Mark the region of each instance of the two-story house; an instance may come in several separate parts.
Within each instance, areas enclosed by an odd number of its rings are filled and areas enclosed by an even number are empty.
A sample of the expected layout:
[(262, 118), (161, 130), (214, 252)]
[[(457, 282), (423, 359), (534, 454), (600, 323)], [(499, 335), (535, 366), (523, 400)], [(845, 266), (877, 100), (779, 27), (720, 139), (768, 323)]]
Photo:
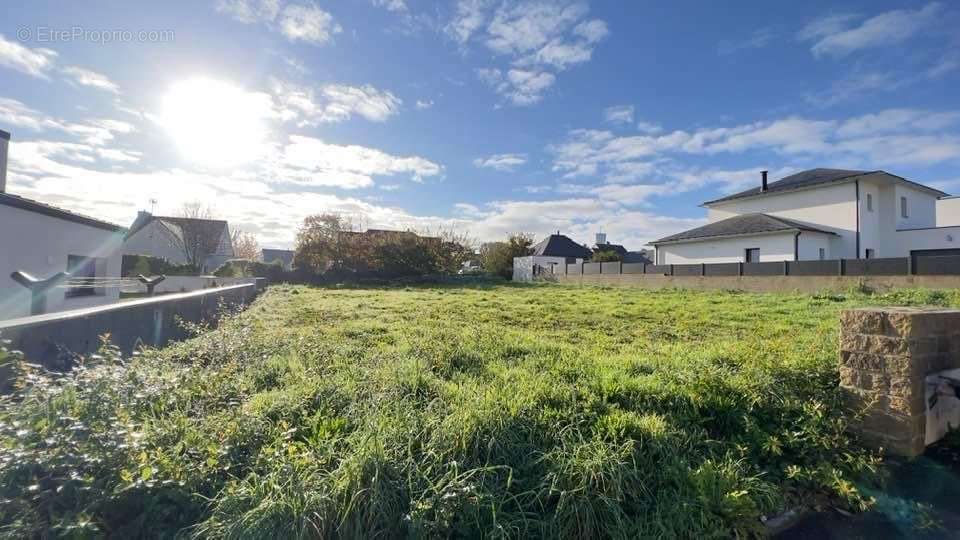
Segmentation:
[(708, 212), (706, 225), (654, 241), (657, 264), (794, 261), (799, 260), (848, 259), (943, 255), (960, 255), (960, 200), (938, 190), (883, 171), (863, 171), (832, 169), (811, 169), (769, 183), (765, 170), (757, 187), (703, 203)]

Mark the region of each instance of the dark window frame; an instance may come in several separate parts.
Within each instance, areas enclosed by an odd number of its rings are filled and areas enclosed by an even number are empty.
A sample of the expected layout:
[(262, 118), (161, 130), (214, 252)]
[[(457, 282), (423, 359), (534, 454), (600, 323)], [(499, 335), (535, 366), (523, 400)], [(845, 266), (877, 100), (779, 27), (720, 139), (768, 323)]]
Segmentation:
[(873, 200), (872, 193), (867, 193), (866, 196), (866, 203), (867, 211), (869, 212), (873, 212)]
[(900, 196), (900, 212), (901, 218), (905, 219), (909, 218), (909, 213), (908, 200), (906, 196)]
[(875, 255), (875, 250), (871, 248), (867, 248), (865, 251), (865, 258), (868, 259), (872, 259), (876, 258)]
[[(760, 248), (746, 248), (744, 252), (744, 263), (760, 263)], [(751, 260), (751, 253), (756, 253), (756, 260)]]
[[(101, 258), (84, 256), (80, 255), (68, 254), (66, 271), (70, 274), (70, 280), (78, 279), (103, 277), (97, 275), (97, 265), (103, 263), (105, 268), (105, 259)], [(105, 290), (91, 283), (86, 285), (78, 285), (67, 288), (65, 292), (65, 298), (73, 298), (93, 296), (101, 296), (105, 294)]]

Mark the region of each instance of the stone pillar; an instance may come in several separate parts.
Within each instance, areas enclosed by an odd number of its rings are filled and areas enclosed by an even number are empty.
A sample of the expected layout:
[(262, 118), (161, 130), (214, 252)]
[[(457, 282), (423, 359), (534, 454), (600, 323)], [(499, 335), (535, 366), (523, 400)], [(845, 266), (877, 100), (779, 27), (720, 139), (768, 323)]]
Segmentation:
[(854, 424), (855, 430), (868, 442), (876, 445), (895, 455), (914, 457), (923, 454), (925, 430), (925, 376), (934, 372), (960, 367), (960, 310), (904, 308), (862, 308), (842, 312), (840, 323), (840, 384), (851, 406), (858, 410), (865, 409), (865, 415)]

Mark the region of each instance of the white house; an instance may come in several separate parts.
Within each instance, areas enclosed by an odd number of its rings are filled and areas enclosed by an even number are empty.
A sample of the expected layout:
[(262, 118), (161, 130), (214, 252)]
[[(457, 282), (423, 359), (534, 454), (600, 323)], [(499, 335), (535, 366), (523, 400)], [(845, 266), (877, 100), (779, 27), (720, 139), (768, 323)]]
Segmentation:
[[(12, 272), (22, 271), (38, 279), (46, 279), (60, 272), (69, 272), (72, 278), (101, 278), (120, 277), (121, 259), (120, 248), (126, 228), (6, 192), (6, 158), (10, 135), (0, 130), (0, 320), (31, 315), (31, 292), (11, 277)], [(55, 287), (46, 290), (45, 312), (61, 311), (115, 302), (119, 300), (119, 287), (71, 286), (69, 282), (61, 282)]]
[(525, 257), (515, 257), (513, 263), (513, 281), (529, 281), (533, 279), (537, 272), (543, 271), (553, 273), (564, 273), (564, 265), (581, 263), (591, 257), (592, 253), (590, 249), (577, 243), (559, 232), (552, 234), (532, 247), (533, 254)]
[(221, 220), (156, 216), (141, 210), (130, 228), (123, 243), (123, 255), (144, 255), (161, 258), (175, 264), (195, 264), (201, 273), (208, 273), (213, 271), (227, 260), (234, 258), (234, 252), (228, 222)]
[(669, 264), (790, 261), (788, 260), (846, 259), (949, 255), (960, 255), (960, 200), (938, 190), (883, 171), (864, 171), (829, 169), (811, 169), (768, 183), (765, 170), (758, 187), (704, 203), (708, 213), (706, 225), (654, 241), (657, 264)]

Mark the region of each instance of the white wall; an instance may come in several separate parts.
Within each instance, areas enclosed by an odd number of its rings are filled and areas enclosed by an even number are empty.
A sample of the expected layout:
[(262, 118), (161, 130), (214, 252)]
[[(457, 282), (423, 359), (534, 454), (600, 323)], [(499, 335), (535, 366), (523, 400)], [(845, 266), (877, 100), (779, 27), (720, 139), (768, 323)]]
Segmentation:
[[(903, 184), (897, 183), (894, 188), (895, 198), (896, 225), (897, 229), (908, 229), (932, 227), (936, 226), (937, 199), (931, 195)], [(908, 218), (901, 217), (901, 197), (906, 197), (908, 205)]]
[(126, 239), (123, 244), (122, 253), (129, 255), (144, 255), (162, 258), (174, 264), (186, 264), (187, 261), (182, 249), (179, 248), (176, 238), (167, 228), (158, 221), (154, 220)]
[[(780, 194), (768, 194), (760, 197), (741, 199), (713, 205), (708, 209), (708, 220), (712, 222), (747, 213), (764, 213), (790, 219), (838, 234), (831, 242), (831, 250), (835, 257), (856, 258), (856, 190), (853, 182), (842, 184), (822, 187)], [(788, 261), (793, 258), (792, 239), (789, 254)]]
[(794, 232), (785, 233), (718, 239), (695, 242), (687, 242), (675, 244), (661, 245), (658, 250), (658, 264), (684, 264), (745, 262), (745, 250), (749, 248), (760, 248), (760, 262), (769, 262), (789, 260), (794, 260)]
[(897, 231), (894, 236), (896, 246), (900, 257), (910, 256), (910, 251), (915, 250), (942, 249), (960, 249), (960, 226), (933, 228)]
[(956, 226), (960, 225), (960, 197), (950, 197), (952, 198), (941, 199), (936, 202), (936, 227)]
[[(24, 271), (38, 278), (46, 278), (58, 272), (67, 271), (67, 255), (104, 258), (106, 262), (97, 268), (97, 277), (119, 277), (121, 272), (121, 247), (123, 234), (0, 204), (0, 320), (30, 315), (30, 295), (28, 291), (9, 277), (16, 270)], [(50, 291), (47, 298), (47, 312), (67, 310), (115, 302), (119, 300), (119, 288), (105, 288), (102, 295), (66, 298), (66, 288), (55, 288)]]
[[(224, 278), (212, 276), (168, 276), (154, 288), (155, 293), (176, 293), (187, 292), (210, 288), (241, 284), (255, 284), (257, 278), (249, 277), (228, 277)], [(128, 293), (142, 293), (146, 292), (146, 286), (142, 284), (134, 284), (123, 288), (123, 292)]]
[[(554, 272), (562, 274), (567, 260), (565, 257), (533, 256), (527, 256), (525, 257), (515, 257), (513, 264), (513, 281), (532, 281), (533, 277), (533, 268), (535, 264), (548, 268), (554, 264)], [(582, 263), (584, 260), (579, 258), (574, 260), (576, 264)]]
[(800, 235), (798, 247), (800, 260), (820, 260), (820, 249), (824, 249), (825, 259), (830, 259), (834, 258), (832, 251), (833, 239), (836, 238), (825, 234), (805, 231)]

